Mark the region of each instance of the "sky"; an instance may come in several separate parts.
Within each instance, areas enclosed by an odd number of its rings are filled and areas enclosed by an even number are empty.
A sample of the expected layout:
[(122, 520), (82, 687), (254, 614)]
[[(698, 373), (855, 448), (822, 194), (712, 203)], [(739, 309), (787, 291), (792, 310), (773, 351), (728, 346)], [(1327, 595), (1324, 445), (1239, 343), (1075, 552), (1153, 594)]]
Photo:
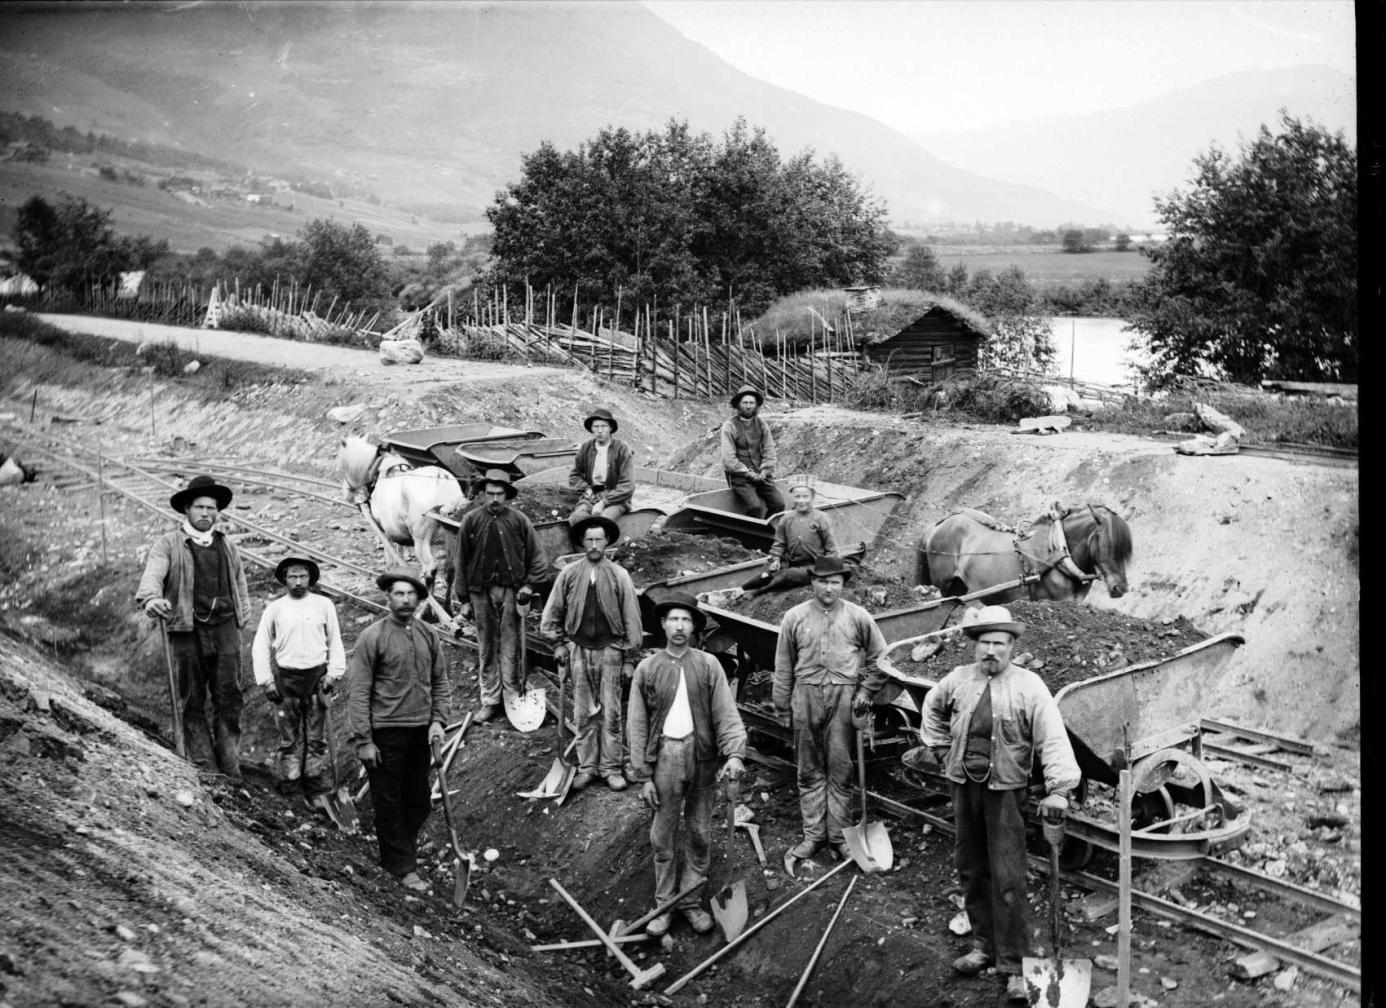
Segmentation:
[(1011, 121), (1116, 108), (1235, 71), (1324, 63), (1350, 75), (1355, 73), (1354, 4), (1332, 0), (851, 0), (644, 0), (645, 7), (746, 73), (833, 105), (867, 114), (907, 134), (976, 129)]

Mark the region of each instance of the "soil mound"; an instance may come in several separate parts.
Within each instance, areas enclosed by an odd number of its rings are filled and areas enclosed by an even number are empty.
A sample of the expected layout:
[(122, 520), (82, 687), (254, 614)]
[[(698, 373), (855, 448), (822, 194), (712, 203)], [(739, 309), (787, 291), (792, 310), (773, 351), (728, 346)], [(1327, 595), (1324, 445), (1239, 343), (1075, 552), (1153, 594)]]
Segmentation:
[(614, 559), (629, 572), (637, 586), (678, 577), (685, 574), (703, 572), (756, 558), (760, 555), (732, 539), (693, 535), (676, 531), (661, 531), (619, 542), (616, 547)]

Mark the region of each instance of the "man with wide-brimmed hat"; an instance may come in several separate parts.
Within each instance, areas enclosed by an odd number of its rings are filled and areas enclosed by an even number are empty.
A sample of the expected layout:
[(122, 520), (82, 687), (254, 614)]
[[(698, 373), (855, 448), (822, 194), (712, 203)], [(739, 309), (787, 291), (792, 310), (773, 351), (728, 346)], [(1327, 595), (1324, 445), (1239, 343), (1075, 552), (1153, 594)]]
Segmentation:
[(583, 492), (568, 521), (573, 526), (590, 514), (600, 514), (614, 521), (631, 509), (634, 486), (634, 452), (626, 442), (613, 436), (620, 426), (611, 411), (605, 408), (595, 408), (584, 421), (584, 427), (594, 436), (579, 448), (569, 479), (569, 487)]
[(808, 474), (795, 474), (788, 479), (792, 505), (775, 526), (774, 537), (765, 568), (741, 587), (746, 596), (784, 591), (809, 585), (812, 568), (819, 558), (839, 556), (829, 517), (813, 506), (816, 490), (815, 480)]
[(550, 591), (541, 620), (541, 633), (568, 649), (573, 680), (579, 773), (570, 787), (580, 791), (600, 774), (613, 791), (626, 789), (623, 719), (623, 679), (631, 675), (642, 641), (641, 617), (636, 589), (627, 570), (606, 557), (605, 550), (619, 539), (620, 532), (614, 521), (601, 515), (589, 515), (571, 528), (572, 540), (584, 550), (584, 557), (563, 567)]
[[(205, 770), (213, 767), (234, 780), (240, 780), (239, 745), (242, 706), (240, 629), (249, 618), (250, 604), (244, 568), (237, 547), (214, 527), (219, 514), (231, 503), (232, 491), (208, 476), (199, 475), (170, 497), (170, 507), (185, 518), (178, 529), (160, 536), (151, 544), (135, 599), (148, 616), (164, 621), (177, 675), (185, 748), (189, 759)], [(204, 709), (209, 697), (213, 717), (210, 734)]]
[(519, 494), (507, 471), (492, 468), (473, 483), (472, 496), (484, 503), (466, 512), (459, 525), (450, 596), (456, 596), (462, 616), (475, 620), (479, 653), (480, 706), (474, 720), (482, 724), (492, 719), (503, 700), (503, 689), (514, 697), (524, 692), (526, 670), (520, 669), (521, 633), (517, 604), (527, 604), (533, 593), (533, 587), (546, 579), (546, 559), (533, 525), (525, 514), (508, 504)]
[[(717, 782), (727, 777), (737, 781), (743, 773), (747, 736), (721, 664), (709, 654), (692, 646), (707, 622), (694, 599), (672, 594), (654, 607), (665, 637), (665, 648), (644, 659), (636, 668), (631, 688), (628, 733), (632, 779), (641, 783), (641, 798), (654, 813), (650, 836), (654, 851), (655, 903), (660, 906), (697, 882), (707, 880)], [(694, 890), (677, 906), (696, 933), (711, 931), (714, 920), (701, 906), (701, 890)], [(667, 912), (653, 919), (645, 930), (657, 936), (668, 932), (672, 916)], [(676, 871), (676, 843), (681, 816), (684, 827), (683, 871)]]
[(407, 569), (391, 569), (378, 576), (375, 583), (387, 596), (388, 614), (370, 625), (359, 635), (352, 655), (348, 697), (348, 731), (358, 757), (368, 771), (381, 866), (410, 890), (425, 892), (430, 888), (417, 872), (417, 833), (431, 812), (428, 781), (433, 741), (442, 741), (451, 706), (451, 689), (437, 637), (413, 618), (428, 589), (418, 574)]
[(781, 724), (793, 727), (803, 838), (788, 854), (796, 860), (810, 857), (827, 843), (845, 860), (851, 857), (842, 830), (851, 824), (851, 787), (856, 719), (868, 717), (872, 700), (887, 679), (881, 662), (887, 646), (874, 620), (864, 608), (841, 597), (854, 572), (838, 557), (819, 557), (810, 572), (813, 598), (790, 609), (781, 620), (773, 678), (773, 707)]
[(727, 481), (746, 514), (752, 517), (764, 518), (785, 510), (784, 499), (773, 484), (774, 471), (778, 463), (778, 455), (774, 439), (769, 427), (758, 414), (764, 399), (763, 394), (749, 384), (737, 390), (729, 401), (735, 412), (722, 425), (720, 433), (720, 455)]
[(953, 963), (958, 972), (972, 976), (993, 965), (1006, 977), (1008, 998), (1024, 1000), (1026, 986), (1020, 974), (1022, 957), (1029, 953), (1025, 844), (1027, 791), (1036, 757), (1041, 764), (1046, 795), (1040, 807), (1061, 814), (1068, 810), (1070, 794), (1080, 781), (1080, 772), (1056, 702), (1038, 674), (1011, 663), (1013, 645), (1025, 630), (1004, 606), (995, 605), (969, 610), (962, 621), (963, 632), (976, 641), (975, 663), (956, 667), (926, 696), (920, 733), (954, 787), (955, 863), (965, 890), (966, 908), (977, 946)]
[(310, 802), (320, 807), (331, 789), (325, 726), (326, 710), (317, 693), (331, 694), (346, 672), (346, 661), (336, 610), (329, 598), (311, 591), (321, 578), (318, 564), (307, 557), (285, 556), (276, 567), (274, 576), (288, 591), (264, 608), (252, 647), (252, 661), (255, 680), (275, 709), (275, 721), (279, 739), (278, 756), (279, 788), (289, 794), (302, 786)]

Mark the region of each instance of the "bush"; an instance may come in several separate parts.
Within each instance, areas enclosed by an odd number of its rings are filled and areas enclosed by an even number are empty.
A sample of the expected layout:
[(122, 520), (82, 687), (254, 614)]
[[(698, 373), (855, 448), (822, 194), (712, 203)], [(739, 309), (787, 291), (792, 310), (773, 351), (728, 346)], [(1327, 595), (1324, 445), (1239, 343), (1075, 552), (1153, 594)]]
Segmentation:
[(957, 418), (999, 423), (1014, 423), (1024, 417), (1044, 415), (1053, 411), (1050, 397), (1039, 385), (1026, 380), (966, 372), (926, 387), (907, 378), (891, 378), (883, 368), (875, 368), (862, 373), (843, 397), (843, 404), (851, 408), (895, 412), (918, 412), (928, 410)]

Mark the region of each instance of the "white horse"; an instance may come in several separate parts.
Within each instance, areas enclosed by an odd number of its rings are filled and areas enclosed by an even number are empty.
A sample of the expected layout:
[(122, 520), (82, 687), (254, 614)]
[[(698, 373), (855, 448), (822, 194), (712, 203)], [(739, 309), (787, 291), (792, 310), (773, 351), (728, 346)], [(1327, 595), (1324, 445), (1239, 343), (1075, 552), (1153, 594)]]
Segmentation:
[(427, 514), (436, 507), (456, 505), (466, 499), (455, 476), (442, 466), (415, 466), (403, 457), (353, 432), (342, 439), (338, 459), (344, 474), (344, 485), (349, 501), (357, 506), (381, 536), (392, 562), (403, 563), (391, 544), (413, 546), (425, 583), (432, 589), (440, 564), (446, 560), (445, 550), (434, 551), (440, 525)]

